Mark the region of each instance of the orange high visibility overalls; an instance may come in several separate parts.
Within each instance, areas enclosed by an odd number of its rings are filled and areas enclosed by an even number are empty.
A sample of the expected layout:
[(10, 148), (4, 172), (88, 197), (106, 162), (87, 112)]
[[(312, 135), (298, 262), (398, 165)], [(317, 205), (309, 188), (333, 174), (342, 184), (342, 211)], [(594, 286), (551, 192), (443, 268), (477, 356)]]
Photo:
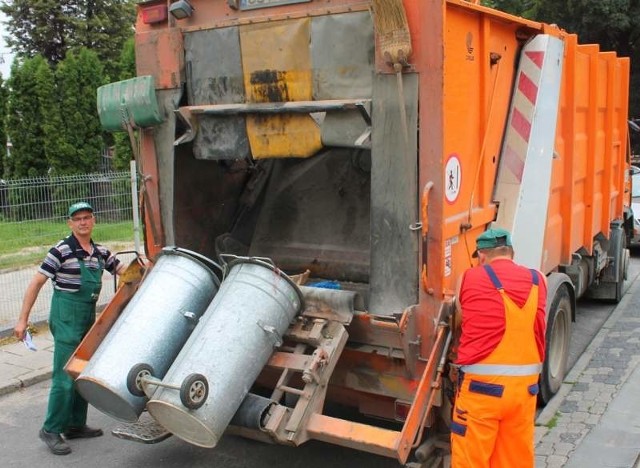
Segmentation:
[(485, 264), (485, 269), (503, 299), (505, 310), (505, 331), (501, 341), (491, 354), (477, 363), (460, 367), (458, 393), (453, 412), (451, 432), (452, 468), (481, 468), (485, 467), (500, 468), (534, 468), (534, 421), (538, 388), (538, 380), (542, 365), (534, 334), (534, 324), (538, 303), (539, 274), (532, 270), (532, 288), (524, 305), (521, 309), (506, 295), (500, 281), (491, 267)]

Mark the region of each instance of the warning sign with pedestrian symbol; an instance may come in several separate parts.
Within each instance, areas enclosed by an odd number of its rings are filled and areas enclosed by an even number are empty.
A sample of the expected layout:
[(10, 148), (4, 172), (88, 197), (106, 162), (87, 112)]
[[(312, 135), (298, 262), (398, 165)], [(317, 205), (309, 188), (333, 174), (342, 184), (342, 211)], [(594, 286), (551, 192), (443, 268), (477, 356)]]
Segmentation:
[(446, 200), (450, 203), (454, 203), (457, 199), (460, 191), (462, 175), (460, 161), (457, 154), (452, 154), (447, 161), (445, 168), (445, 194)]

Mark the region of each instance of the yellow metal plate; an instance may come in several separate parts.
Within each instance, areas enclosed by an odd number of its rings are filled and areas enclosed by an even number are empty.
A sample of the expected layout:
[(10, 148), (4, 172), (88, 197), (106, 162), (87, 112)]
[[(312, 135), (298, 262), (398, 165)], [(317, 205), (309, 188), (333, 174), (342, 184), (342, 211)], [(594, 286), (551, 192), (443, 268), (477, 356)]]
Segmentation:
[[(273, 23), (241, 26), (240, 31), (240, 39), (245, 90), (248, 102), (272, 102), (305, 101), (312, 99), (312, 86), (311, 57), (309, 48), (310, 40), (310, 20), (306, 18)], [(308, 115), (288, 114), (290, 115), (247, 115), (246, 125), (253, 158), (294, 157), (310, 157), (322, 148), (319, 125)]]

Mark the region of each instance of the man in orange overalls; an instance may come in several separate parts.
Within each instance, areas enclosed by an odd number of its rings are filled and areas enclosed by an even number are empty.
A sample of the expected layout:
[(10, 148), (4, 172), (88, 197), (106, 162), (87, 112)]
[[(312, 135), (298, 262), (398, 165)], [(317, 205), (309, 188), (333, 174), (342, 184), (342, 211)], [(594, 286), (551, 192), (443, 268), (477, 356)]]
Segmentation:
[(462, 328), (456, 363), (458, 370), (458, 391), (454, 408), (451, 427), (452, 467), (457, 468), (534, 468), (534, 421), (538, 389), (538, 380), (544, 358), (546, 283), (545, 277), (538, 270), (530, 270), (514, 262), (511, 238), (508, 231), (496, 228), (487, 230), (477, 238), (475, 255), (480, 265), (465, 271), (461, 282), (459, 294)]

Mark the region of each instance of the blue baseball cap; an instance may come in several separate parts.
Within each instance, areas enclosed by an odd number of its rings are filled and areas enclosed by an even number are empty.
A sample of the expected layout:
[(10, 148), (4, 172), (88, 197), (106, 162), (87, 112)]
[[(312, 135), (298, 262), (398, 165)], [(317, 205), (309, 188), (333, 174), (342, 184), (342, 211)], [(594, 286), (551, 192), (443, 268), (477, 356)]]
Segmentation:
[(476, 242), (476, 249), (472, 256), (475, 258), (478, 254), (478, 250), (489, 249), (504, 246), (512, 247), (512, 242), (510, 233), (506, 230), (501, 228), (493, 228), (487, 230), (477, 237)]
[(84, 202), (78, 202), (71, 205), (68, 210), (68, 215), (69, 217), (73, 216), (76, 212), (81, 211), (89, 211), (93, 213), (93, 208), (89, 203), (82, 201)]

